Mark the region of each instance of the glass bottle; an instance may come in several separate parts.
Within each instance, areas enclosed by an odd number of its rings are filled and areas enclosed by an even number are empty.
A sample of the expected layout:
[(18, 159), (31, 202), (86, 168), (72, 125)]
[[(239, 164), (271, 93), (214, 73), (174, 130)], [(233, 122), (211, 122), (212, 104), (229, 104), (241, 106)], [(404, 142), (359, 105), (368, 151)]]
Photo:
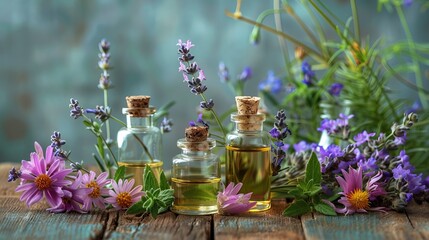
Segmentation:
[(144, 180), (143, 176), (146, 165), (150, 166), (159, 182), (160, 173), (162, 169), (163, 163), (160, 159), (161, 145), (161, 133), (160, 129), (153, 125), (153, 115), (156, 111), (156, 109), (149, 105), (150, 96), (130, 96), (126, 98), (128, 108), (123, 108), (123, 114), (125, 114), (127, 119), (127, 126), (119, 130), (117, 136), (117, 140), (119, 152), (118, 157), (118, 166), (125, 166), (125, 175), (131, 175), (135, 180), (135, 185), (143, 185)]
[[(253, 192), (252, 196), (250, 200), (258, 202), (256, 206), (249, 211), (253, 212), (262, 211), (270, 209), (271, 205), (270, 191), (272, 170), (271, 169), (271, 142), (269, 134), (263, 131), (263, 123), (265, 120), (265, 114), (257, 113), (259, 98), (255, 97), (236, 97), (238, 112), (231, 115), (231, 121), (235, 122), (235, 130), (228, 134), (226, 138), (226, 164), (225, 168), (227, 185), (231, 182), (237, 183), (241, 182), (243, 185), (241, 189), (241, 193), (246, 193)], [(251, 98), (250, 103), (257, 105), (251, 108), (247, 107), (243, 107), (240, 101), (248, 99), (246, 98)]]
[(173, 158), (172, 167), (171, 184), (174, 191), (174, 195), (175, 199), (171, 211), (179, 214), (192, 215), (205, 215), (217, 213), (217, 195), (219, 191), (221, 178), (220, 168), (220, 164), (217, 156), (211, 152), (216, 145), (216, 140), (207, 137), (208, 131), (205, 127), (196, 126), (186, 128), (186, 138), (177, 140), (177, 146), (182, 149), (182, 153), (177, 155)]

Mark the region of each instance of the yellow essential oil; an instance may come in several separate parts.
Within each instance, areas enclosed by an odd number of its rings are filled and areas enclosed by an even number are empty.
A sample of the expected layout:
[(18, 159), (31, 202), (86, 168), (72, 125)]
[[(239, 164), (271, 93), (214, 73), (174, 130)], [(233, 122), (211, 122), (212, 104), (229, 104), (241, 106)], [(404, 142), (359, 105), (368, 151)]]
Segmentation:
[(190, 177), (185, 179), (173, 178), (171, 180), (172, 188), (174, 189), (174, 193), (175, 199), (171, 210), (179, 214), (198, 215), (204, 215), (217, 213), (217, 196), (221, 179), (219, 178), (212, 178), (210, 179), (198, 177), (192, 178)]
[(258, 202), (256, 206), (249, 211), (254, 212), (268, 210), (271, 206), (270, 192), (271, 180), (271, 174), (270, 147), (238, 147), (226, 146), (226, 183), (232, 182), (236, 183), (240, 182), (243, 184), (240, 193), (246, 193), (253, 192), (252, 196), (250, 200)]
[(154, 160), (154, 162), (133, 161), (131, 162), (118, 162), (119, 167), (120, 166), (125, 166), (125, 176), (129, 176), (134, 179), (135, 179), (135, 183), (134, 186), (141, 185), (143, 186), (144, 182), (144, 170), (146, 166), (149, 166), (153, 172), (159, 184), (160, 180), (160, 174), (162, 170), (163, 162), (158, 160)]

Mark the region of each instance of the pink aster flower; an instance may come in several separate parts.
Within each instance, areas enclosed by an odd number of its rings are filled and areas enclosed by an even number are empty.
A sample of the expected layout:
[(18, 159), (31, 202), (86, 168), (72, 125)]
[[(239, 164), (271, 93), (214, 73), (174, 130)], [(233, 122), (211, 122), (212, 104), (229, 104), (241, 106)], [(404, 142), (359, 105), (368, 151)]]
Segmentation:
[(218, 211), (220, 214), (229, 215), (237, 214), (241, 213), (246, 212), (256, 205), (256, 202), (249, 202), (250, 198), (251, 198), (252, 192), (245, 194), (238, 194), (243, 184), (238, 182), (235, 186), (232, 181), (223, 191), (218, 193), (217, 198)]
[(135, 180), (131, 179), (130, 181), (126, 180), (119, 179), (118, 183), (114, 180), (112, 180), (112, 185), (113, 189), (109, 191), (110, 197), (106, 198), (106, 202), (112, 204), (114, 208), (119, 210), (122, 209), (127, 209), (135, 203), (141, 200), (142, 196), (145, 194), (142, 190), (142, 185), (135, 186), (137, 187), (132, 188), (134, 184)]
[(35, 167), (34, 158), (31, 157), (32, 154), (36, 154), (38, 160), (39, 159), (44, 159), (45, 163), (47, 169), (49, 169), (52, 164), (53, 164), (54, 160), (60, 160), (60, 169), (64, 169), (65, 165), (64, 161), (60, 158), (54, 155), (53, 147), (50, 146), (46, 148), (46, 151), (45, 156), (41, 145), (37, 142), (34, 143), (35, 152), (31, 153), (30, 156), (30, 161), (22, 161), (21, 171), (25, 171), (28, 169), (32, 169)]
[(342, 170), (344, 178), (337, 176), (336, 179), (343, 191), (339, 193), (343, 195), (338, 202), (344, 205), (344, 209), (335, 209), (339, 213), (352, 214), (356, 212), (379, 211), (385, 212), (386, 208), (382, 207), (378, 207), (370, 208), (370, 202), (374, 200), (378, 196), (386, 194), (380, 183), (376, 182), (381, 179), (383, 173), (379, 172), (374, 176), (369, 179), (364, 189), (363, 187), (362, 168), (360, 167), (356, 170), (349, 166), (349, 172)]
[(109, 173), (105, 172), (101, 173), (97, 178), (96, 173), (90, 170), (90, 174), (87, 173), (82, 176), (82, 181), (81, 186), (88, 188), (92, 190), (85, 196), (84, 201), (83, 210), (88, 211), (94, 206), (100, 209), (105, 209), (105, 199), (104, 197), (109, 195), (109, 189), (106, 188), (106, 185), (110, 183), (110, 179), (107, 179)]
[[(43, 154), (33, 152), (30, 155), (30, 161), (22, 160), (22, 165), (21, 184), (16, 188), (16, 192), (23, 192), (20, 198), (20, 201), (26, 201), (27, 206), (30, 206), (42, 199), (45, 194), (47, 201), (51, 207), (54, 207), (61, 203), (61, 199), (64, 195), (62, 187), (72, 183), (68, 180), (64, 180), (67, 175), (73, 171), (70, 169), (65, 169), (61, 167), (61, 160), (52, 156), (52, 147), (48, 146), (46, 151), (47, 159), (43, 158)], [(51, 163), (49, 169), (47, 169), (47, 163)]]
[(49, 211), (53, 213), (57, 213), (68, 212), (74, 211), (80, 213), (85, 213), (88, 211), (83, 210), (82, 207), (85, 198), (88, 194), (92, 192), (92, 189), (88, 188), (81, 188), (82, 177), (82, 173), (79, 171), (72, 184), (68, 186), (64, 186), (62, 189), (64, 193), (64, 195), (60, 204), (54, 207), (47, 209)]

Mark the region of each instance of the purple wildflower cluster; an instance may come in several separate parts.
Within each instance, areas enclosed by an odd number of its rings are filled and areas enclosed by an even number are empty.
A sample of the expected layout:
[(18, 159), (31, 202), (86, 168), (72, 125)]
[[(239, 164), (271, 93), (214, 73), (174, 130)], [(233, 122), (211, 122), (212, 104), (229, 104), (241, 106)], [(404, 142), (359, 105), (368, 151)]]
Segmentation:
[[(119, 209), (124, 209), (129, 207), (140, 199), (145, 193), (141, 191), (142, 185), (132, 188), (133, 182), (122, 185), (121, 179), (118, 185), (114, 179), (108, 179), (108, 172), (103, 172), (97, 176), (95, 172), (86, 170), (79, 164), (72, 162), (74, 167), (70, 168), (65, 168), (65, 160), (70, 160), (61, 156), (61, 146), (65, 145), (65, 140), (62, 141), (60, 132), (54, 132), (51, 137), (51, 145), (47, 147), (45, 153), (39, 143), (35, 142), (35, 152), (30, 153), (30, 161), (22, 160), (21, 168), (17, 171), (14, 166), (10, 171), (8, 181), (14, 181), (21, 178), (20, 184), (15, 190), (22, 193), (19, 201), (25, 201), (28, 206), (30, 206), (45, 198), (50, 207), (47, 210), (53, 213), (69, 212), (74, 211), (80, 213), (85, 213), (95, 209), (104, 209), (110, 204)], [(107, 189), (108, 184), (115, 186), (114, 191)], [(84, 175), (81, 170), (87, 171)]]
[(94, 109), (84, 109), (79, 105), (79, 101), (71, 97), (69, 106), (70, 110), (70, 116), (76, 119), (82, 116), (84, 116), (84, 113), (94, 114), (96, 118), (103, 122), (104, 122), (110, 118), (111, 116), (110, 111), (111, 113), (110, 107), (106, 107), (97, 105)]
[(338, 83), (333, 83), (328, 91), (332, 96), (339, 96), (344, 86), (342, 85), (344, 84)]
[(224, 191), (218, 193), (217, 197), (218, 213), (225, 215), (232, 215), (241, 213), (245, 212), (249, 210), (256, 205), (256, 202), (250, 202), (250, 200), (252, 193), (242, 194), (238, 194), (242, 186), (242, 183), (238, 183), (234, 186), (234, 182), (230, 182)]
[[(320, 145), (314, 149), (318, 156), (321, 165), (321, 169), (328, 189), (335, 189), (335, 181), (332, 180), (339, 174), (343, 174), (348, 168), (359, 169), (363, 172), (364, 178), (368, 180), (380, 173), (381, 175), (377, 180), (385, 191), (383, 195), (376, 195), (380, 198), (369, 199), (380, 206), (402, 211), (412, 199), (420, 201), (427, 197), (428, 189), (424, 182), (423, 176), (414, 172), (415, 169), (410, 162), (405, 150), (397, 151), (398, 147), (406, 143), (406, 133), (417, 120), (417, 114), (411, 113), (405, 116), (401, 124), (393, 124), (391, 134), (387, 136), (383, 133), (377, 134), (364, 131), (354, 136), (353, 141), (347, 137), (343, 139), (353, 142), (343, 148), (338, 145), (332, 144), (325, 148)], [(349, 129), (348, 122), (349, 118), (340, 114), (340, 119), (327, 121), (323, 121), (320, 128), (326, 130), (333, 135), (337, 134), (339, 129)]]
[(271, 148), (271, 151), (273, 154), (271, 165), (272, 165), (273, 176), (277, 175), (281, 169), (281, 165), (286, 156), (286, 152), (290, 145), (284, 143), (284, 139), (288, 136), (292, 134), (285, 121), (286, 117), (284, 110), (279, 110), (275, 117), (276, 121), (274, 122), (274, 126), (269, 132), (271, 136), (274, 140), (274, 143)]
[(323, 119), (320, 126), (317, 130), (321, 132), (326, 131), (328, 134), (338, 136), (336, 137), (340, 137), (343, 139), (348, 139), (350, 134), (350, 129), (348, 120), (354, 117), (354, 115), (346, 115), (342, 113), (341, 112), (338, 119), (334, 120), (330, 119)]

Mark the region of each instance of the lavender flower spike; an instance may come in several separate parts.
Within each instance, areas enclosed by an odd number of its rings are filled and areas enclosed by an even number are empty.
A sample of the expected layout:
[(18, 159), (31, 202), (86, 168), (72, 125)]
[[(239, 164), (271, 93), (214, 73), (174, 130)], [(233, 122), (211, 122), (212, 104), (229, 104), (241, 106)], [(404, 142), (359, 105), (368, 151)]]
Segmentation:
[(69, 108), (71, 109), (70, 112), (70, 116), (76, 119), (83, 115), (83, 110), (79, 105), (79, 104), (78, 100), (71, 98), (70, 101)]
[(219, 192), (217, 196), (217, 200), (218, 210), (219, 214), (227, 215), (231, 215), (238, 214), (246, 212), (256, 205), (256, 202), (249, 202), (251, 197), (252, 193), (242, 194), (238, 194), (242, 186), (242, 183), (238, 183), (234, 186), (232, 181), (224, 190), (223, 192)]

